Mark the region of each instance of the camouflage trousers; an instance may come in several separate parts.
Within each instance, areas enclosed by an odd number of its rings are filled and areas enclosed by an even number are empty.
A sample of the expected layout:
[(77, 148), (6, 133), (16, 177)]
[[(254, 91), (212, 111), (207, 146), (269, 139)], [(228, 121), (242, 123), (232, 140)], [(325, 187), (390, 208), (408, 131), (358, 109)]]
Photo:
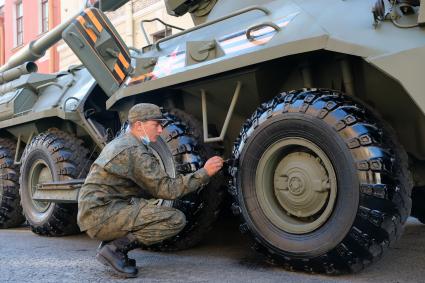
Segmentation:
[[(186, 224), (186, 219), (184, 214), (180, 211), (172, 207), (158, 206), (157, 204), (149, 202), (143, 199), (132, 199), (132, 204), (122, 209), (116, 214), (108, 219), (105, 223), (90, 229), (85, 232), (91, 237), (103, 241), (108, 241), (123, 237), (130, 233), (141, 243), (145, 245), (151, 245), (160, 242), (177, 234), (183, 229)], [(136, 217), (129, 217), (132, 215), (136, 215)]]

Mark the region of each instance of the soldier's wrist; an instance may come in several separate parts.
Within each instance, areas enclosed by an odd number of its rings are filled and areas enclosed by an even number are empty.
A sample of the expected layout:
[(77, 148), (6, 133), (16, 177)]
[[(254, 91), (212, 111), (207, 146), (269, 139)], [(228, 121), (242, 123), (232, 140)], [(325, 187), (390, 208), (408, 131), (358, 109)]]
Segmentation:
[(202, 184), (204, 185), (208, 183), (210, 179), (210, 175), (209, 177), (207, 170), (204, 168), (200, 168), (202, 169), (197, 170), (195, 173), (199, 179), (200, 179)]

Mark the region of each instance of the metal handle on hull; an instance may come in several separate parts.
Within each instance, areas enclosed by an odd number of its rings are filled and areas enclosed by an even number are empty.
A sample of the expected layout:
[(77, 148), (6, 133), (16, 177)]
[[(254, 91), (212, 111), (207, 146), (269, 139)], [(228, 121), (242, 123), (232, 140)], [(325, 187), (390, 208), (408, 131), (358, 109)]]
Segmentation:
[(142, 20), (140, 23), (142, 31), (143, 34), (148, 45), (152, 44), (151, 43), (148, 36), (144, 26), (144, 23), (149, 23), (155, 21), (157, 21), (164, 25), (166, 29), (165, 28), (165, 32), (167, 31), (167, 27), (168, 27), (180, 30), (180, 31), (184, 31), (184, 29), (167, 23), (158, 18), (153, 18), (155, 19), (146, 20)]
[(264, 12), (268, 16), (271, 12), (267, 9), (263, 7), (259, 6), (252, 6), (237, 11), (228, 15), (206, 23), (189, 29), (184, 30), (184, 31), (177, 34), (173, 35), (170, 36), (157, 41), (155, 44), (155, 46), (157, 50), (161, 50), (160, 45), (162, 43), (171, 39), (187, 34), (199, 29), (209, 26), (228, 19), (251, 11), (258, 10)]
[(265, 22), (263, 23), (249, 27), (246, 32), (246, 36), (248, 40), (252, 41), (256, 38), (251, 35), (252, 32), (261, 28), (267, 27), (271, 27), (272, 28), (276, 31), (280, 31), (281, 29), (279, 26), (272, 22)]

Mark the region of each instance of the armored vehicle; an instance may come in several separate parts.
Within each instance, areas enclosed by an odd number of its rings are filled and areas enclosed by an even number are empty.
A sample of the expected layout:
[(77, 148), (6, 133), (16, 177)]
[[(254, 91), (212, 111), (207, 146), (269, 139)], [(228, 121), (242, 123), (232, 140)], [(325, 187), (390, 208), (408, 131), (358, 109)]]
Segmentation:
[[(137, 102), (150, 102), (162, 106), (173, 121), (165, 124), (161, 139), (153, 146), (166, 171), (171, 175), (195, 171), (212, 154), (222, 154), (228, 161), (228, 174), (215, 179), (205, 188), (179, 201), (162, 201), (158, 204), (174, 206), (186, 212), (188, 224), (180, 235), (155, 247), (161, 251), (188, 247), (198, 242), (210, 227), (220, 208), (225, 185), (233, 200), (231, 210), (241, 218), (240, 230), (252, 240), (252, 246), (272, 261), (290, 269), (333, 274), (358, 271), (375, 261), (401, 236), (406, 218), (411, 215), (424, 222), (425, 149), (422, 145), (425, 138), (425, 81), (422, 77), (425, 67), (425, 7), (417, 0), (362, 1), (324, 0), (238, 0), (167, 0), (166, 6), (169, 13), (176, 16), (191, 13), (195, 26), (143, 47), (127, 47), (103, 12), (118, 8), (127, 1), (101, 1), (32, 43), (0, 68), (0, 161), (1, 173), (0, 224), (4, 228), (17, 225), (26, 219), (34, 232), (43, 235), (64, 235), (78, 231), (75, 221), (76, 201), (79, 189), (92, 161), (107, 142), (124, 129), (128, 109)], [(62, 37), (84, 64), (55, 74), (38, 74), (34, 62), (47, 48)]]

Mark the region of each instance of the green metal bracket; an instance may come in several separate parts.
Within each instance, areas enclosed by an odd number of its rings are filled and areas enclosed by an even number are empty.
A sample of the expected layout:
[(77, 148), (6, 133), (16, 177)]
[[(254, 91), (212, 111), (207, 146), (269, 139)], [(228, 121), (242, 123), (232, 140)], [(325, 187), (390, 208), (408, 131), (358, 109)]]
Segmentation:
[[(20, 165), (22, 161), (19, 156), (20, 149), (22, 141), (21, 140), (21, 135), (18, 136), (17, 144), (15, 152), (14, 161), (14, 165)], [(31, 132), (31, 133), (26, 144), (29, 144), (31, 141), (34, 135), (34, 132)], [(19, 161), (18, 159), (19, 157)]]
[(39, 201), (43, 201), (65, 203), (76, 203), (78, 200), (78, 195), (80, 189), (84, 183), (84, 179), (71, 179), (73, 180), (58, 181), (40, 184), (37, 185), (36, 190), (33, 196), (33, 200)]
[(241, 91), (242, 85), (243, 84), (239, 81), (238, 80), (237, 85), (228, 111), (219, 137), (215, 137), (211, 138), (208, 137), (208, 129), (207, 110), (206, 95), (206, 91), (203, 89), (201, 89), (202, 107), (203, 126), (203, 130), (204, 142), (206, 143), (219, 142), (223, 141), (225, 136), (232, 116), (234, 111), (235, 106)]

